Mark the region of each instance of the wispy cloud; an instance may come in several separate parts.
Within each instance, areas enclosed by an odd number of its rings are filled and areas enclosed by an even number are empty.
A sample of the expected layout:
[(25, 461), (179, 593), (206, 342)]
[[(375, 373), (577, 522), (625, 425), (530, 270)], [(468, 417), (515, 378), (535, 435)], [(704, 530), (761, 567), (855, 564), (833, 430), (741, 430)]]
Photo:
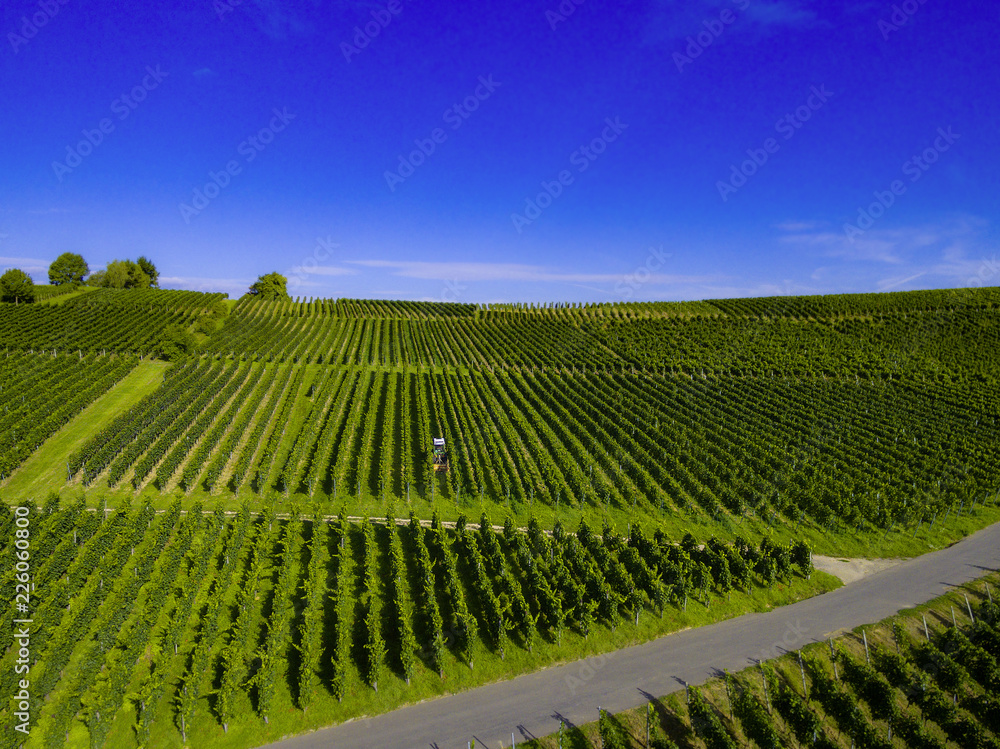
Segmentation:
[(787, 221), (774, 224), (774, 227), (784, 232), (801, 232), (814, 231), (824, 227), (826, 223), (815, 221)]
[(795, 244), (812, 247), (816, 251), (826, 257), (839, 258), (850, 261), (867, 261), (894, 264), (902, 262), (900, 254), (901, 244), (909, 239), (904, 232), (870, 232), (866, 238), (857, 239), (852, 243), (846, 239), (843, 233), (827, 231), (799, 231), (785, 234), (779, 238), (781, 242), (787, 244)]
[(313, 6), (314, 12), (318, 4), (317, 0), (303, 3), (292, 3), (285, 0), (253, 0), (252, 4), (247, 7), (260, 31), (270, 37), (277, 40), (284, 40), (291, 36), (313, 33), (314, 28), (313, 24), (303, 16), (302, 10), (310, 11), (307, 6)]
[[(622, 273), (584, 273), (545, 266), (525, 264), (476, 262), (393, 261), (388, 260), (358, 260), (346, 262), (365, 267), (389, 269), (396, 276), (428, 280), (471, 282), (510, 281), (527, 282), (556, 282), (576, 284), (598, 284), (617, 283), (625, 277)], [(715, 276), (694, 276), (655, 273), (643, 278), (643, 284), (703, 283), (719, 279)]]
[(812, 280), (827, 280), (837, 275), (858, 277), (858, 272), (863, 273), (868, 285), (882, 291), (910, 287), (919, 280), (922, 287), (950, 287), (1000, 283), (1000, 268), (996, 267), (997, 243), (988, 237), (989, 222), (974, 216), (961, 216), (927, 224), (868, 230), (863, 237), (850, 242), (844, 234), (819, 225), (812, 229), (803, 228), (810, 222), (788, 222), (777, 225), (780, 243), (799, 247), (804, 252), (825, 258), (834, 258), (844, 262), (837, 264), (825, 264), (813, 271)]
[(168, 287), (207, 292), (226, 292), (235, 297), (241, 296), (246, 293), (253, 280), (249, 279), (216, 278), (184, 276), (161, 276), (159, 280), (161, 287)]
[(751, 2), (745, 12), (749, 18), (761, 27), (772, 27), (783, 26), (800, 28), (815, 25), (818, 21), (816, 13), (812, 9), (804, 7), (799, 3), (792, 0), (774, 0), (770, 2), (763, 1)]
[(314, 266), (295, 266), (290, 270), (290, 274), (295, 275), (312, 275), (333, 277), (338, 276), (357, 275), (359, 271), (355, 269), (336, 266), (324, 266), (316, 265)]
[(732, 12), (736, 19), (730, 27), (735, 35), (745, 34), (758, 35), (785, 28), (798, 29), (812, 27), (821, 23), (815, 11), (799, 0), (699, 0), (695, 2), (688, 0), (657, 0), (651, 7), (646, 29), (646, 41), (652, 43), (672, 42), (694, 36), (705, 30), (704, 21), (717, 21), (724, 10)]
[[(4, 270), (12, 268), (18, 268), (30, 274), (46, 273), (52, 261), (37, 258), (25, 257), (0, 256), (0, 265)], [(0, 235), (0, 237), (6, 237), (6, 235)], [(39, 279), (35, 279), (37, 283)]]

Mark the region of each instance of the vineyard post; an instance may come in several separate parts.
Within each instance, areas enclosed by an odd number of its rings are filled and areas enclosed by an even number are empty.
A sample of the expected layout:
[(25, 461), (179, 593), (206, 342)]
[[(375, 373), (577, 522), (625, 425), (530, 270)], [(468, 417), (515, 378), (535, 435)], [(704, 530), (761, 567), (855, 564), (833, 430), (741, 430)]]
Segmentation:
[[(723, 680), (726, 688), (727, 700), (729, 705), (730, 719), (733, 720), (734, 716), (733, 703), (730, 688), (728, 670), (724, 670), (724, 676)], [(649, 719), (647, 710), (647, 749), (648, 747), (648, 725)]]
[(645, 749), (649, 749), (650, 733), (650, 726), (652, 706), (652, 702), (647, 702), (646, 711), (646, 730)]
[(558, 745), (558, 749), (562, 749), (563, 739), (564, 722), (560, 717), (559, 727), (557, 735)]
[(975, 621), (969, 600), (967, 594), (963, 593), (967, 607), (967, 608), (971, 623), (975, 623)]
[(950, 606), (953, 621), (953, 625), (957, 630), (957, 622), (954, 607), (955, 606), (951, 605)]
[(762, 661), (758, 659), (758, 666), (760, 670), (764, 689), (765, 697), (768, 713), (771, 713), (771, 707), (767, 682), (765, 673), (763, 667)]
[(832, 641), (832, 637), (828, 642), (829, 644), (831, 656), (831, 661), (833, 665), (836, 679), (839, 680), (839, 676), (836, 661), (836, 657)]
[(922, 615), (923, 625), (925, 633), (925, 637), (928, 642), (930, 641), (928, 626), (927, 624), (925, 615)]
[(803, 689), (803, 697), (808, 698), (804, 668), (801, 649), (798, 653), (798, 661), (800, 668), (800, 672), (802, 681)]
[(870, 656), (868, 644), (867, 639), (866, 632), (863, 628), (862, 632), (866, 655), (866, 664), (870, 666)]
[(989, 601), (992, 605), (993, 602), (990, 588), (989, 584), (986, 584), (986, 588), (988, 596)]

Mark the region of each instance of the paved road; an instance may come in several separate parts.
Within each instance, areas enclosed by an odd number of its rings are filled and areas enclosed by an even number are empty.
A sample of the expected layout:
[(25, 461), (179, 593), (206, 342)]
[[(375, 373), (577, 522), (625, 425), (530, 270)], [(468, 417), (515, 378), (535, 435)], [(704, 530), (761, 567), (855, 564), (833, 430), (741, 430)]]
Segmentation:
[(925, 555), (877, 573), (835, 591), (763, 614), (749, 614), (730, 620), (666, 636), (648, 643), (557, 667), (407, 707), (379, 716), (349, 722), (270, 745), (276, 749), (365, 748), (464, 749), (472, 737), (480, 747), (510, 747), (512, 731), (518, 741), (555, 732), (560, 717), (574, 725), (596, 720), (598, 705), (615, 712), (638, 706), (648, 699), (682, 689), (681, 679), (695, 685), (711, 677), (717, 669), (740, 670), (758, 658), (769, 658), (855, 627), (891, 616), (901, 609), (923, 603), (956, 586), (1000, 568), (1000, 522), (944, 550)]

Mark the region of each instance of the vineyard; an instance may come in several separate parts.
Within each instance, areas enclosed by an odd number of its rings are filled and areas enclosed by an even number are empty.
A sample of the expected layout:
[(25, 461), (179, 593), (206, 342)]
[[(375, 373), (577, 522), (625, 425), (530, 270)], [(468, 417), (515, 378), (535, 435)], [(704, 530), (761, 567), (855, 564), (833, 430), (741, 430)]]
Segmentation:
[(93, 289), (58, 302), (57, 296), (49, 303), (29, 305), (0, 304), (0, 347), (6, 351), (55, 352), (67, 353), (88, 352), (135, 354), (142, 355), (155, 352), (165, 329), (171, 325), (191, 327), (202, 317), (207, 315), (223, 301), (224, 295), (185, 291)]
[(0, 359), (0, 401), (4, 405), (0, 417), (0, 479), (5, 478), (49, 437), (98, 397), (119, 381), (134, 368), (138, 360), (136, 356), (105, 356), (97, 354), (61, 354), (35, 355), (9, 352)]
[(594, 707), (596, 722), (581, 728), (564, 726), (555, 735), (522, 744), (529, 749), (588, 749), (594, 745), (610, 749), (701, 747), (725, 749), (747, 746), (774, 748), (804, 746), (833, 749), (850, 747), (940, 749), (991, 749), (1000, 745), (1000, 610), (987, 583), (967, 595), (981, 600), (975, 607), (955, 595), (934, 601), (920, 615), (908, 614), (777, 659), (649, 703), (644, 709), (614, 715)]
[[(451, 516), (489, 502), (523, 518), (563, 509), (580, 512), (635, 511), (661, 519), (687, 512), (720, 519), (767, 518), (828, 528), (847, 526), (863, 529), (912, 528), (979, 503), (995, 504), (1000, 424), (979, 414), (995, 412), (996, 393), (981, 392), (982, 403), (972, 403), (962, 386), (902, 383), (666, 378), (644, 374), (506, 370), (489, 374), (478, 370), (403, 371), (377, 368), (264, 364), (205, 357), (172, 368), (161, 387), (95, 435), (67, 461), (70, 480), (83, 486), (196, 495), (251, 495), (269, 500), (371, 503), (445, 501)], [(442, 476), (432, 473), (428, 454), (431, 435), (452, 436), (452, 470)]]
[[(37, 746), (58, 747), (86, 735), (90, 746), (179, 746), (189, 737), (232, 736), (233, 746), (247, 739), (228, 732), (236, 722), (260, 741), (274, 719), (287, 726), (292, 712), (297, 730), (371, 711), (370, 696), (379, 695), (383, 709), (420, 694), (439, 693), (537, 667), (573, 652), (649, 637), (688, 625), (714, 608), (718, 616), (770, 605), (824, 589), (822, 580), (812, 581), (811, 552), (805, 544), (699, 542), (689, 535), (677, 542), (658, 532), (648, 537), (634, 526), (626, 537), (605, 526), (599, 536), (583, 523), (574, 533), (557, 526), (549, 534), (534, 522), (523, 532), (508, 522), (497, 532), (485, 517), (475, 529), (462, 520), (447, 530), (436, 515), (428, 528), (413, 518), (405, 525), (299, 515), (251, 514), (245, 505), (238, 513), (181, 511), (179, 500), (158, 514), (149, 506), (124, 505), (106, 516), (78, 502), (63, 506), (53, 497), (43, 507), (25, 506), (17, 517), (29, 518), (35, 589), (30, 639), (31, 723)], [(13, 607), (2, 612), (2, 693), (15, 693)], [(17, 519), (5, 507), (1, 532), (12, 538)], [(13, 588), (13, 555), (7, 554), (0, 575)], [(8, 713), (2, 734), (6, 742), (14, 735)]]
[[(996, 505), (1000, 404), (997, 294), (994, 289), (716, 302), (525, 306), (338, 300), (267, 302), (245, 296), (230, 312), (220, 296), (184, 291), (96, 289), (53, 305), (0, 307), (0, 343), (6, 342), (9, 432), (0, 445), (0, 474), (9, 475), (41, 441), (117, 380), (136, 356), (149, 355), (166, 326), (189, 326), (204, 335), (199, 351), (170, 367), (160, 387), (141, 398), (63, 457), (68, 484), (88, 492), (289, 502), (348, 503), (354, 514), (382, 514), (387, 503), (400, 502), (426, 516), (438, 509), (448, 518), (484, 510), (511, 512), (522, 526), (532, 516), (552, 522), (564, 511), (600, 524), (606, 516), (673, 523), (678, 532), (690, 519), (721, 524), (728, 538), (746, 521), (805, 530), (821, 548), (823, 535), (858, 529), (876, 534), (914, 532), (981, 505)], [(448, 436), (451, 470), (441, 475), (431, 471), (430, 437)], [(34, 422), (15, 439), (17, 417)], [(78, 383), (87, 369), (92, 376), (84, 389)]]
[[(832, 580), (811, 572), (811, 551), (854, 557), (920, 554), (1000, 519), (1000, 296), (995, 289), (669, 303), (484, 305), (337, 299), (268, 301), (186, 291), (86, 289), (28, 304), (0, 304), (0, 497), (5, 544), (0, 579), (14, 588), (13, 505), (28, 507), (35, 588), (31, 602), (31, 748), (64, 746), (181, 746), (193, 736), (212, 736), (213, 745), (240, 747), (491, 681), (823, 591)], [(683, 706), (707, 746), (790, 745), (788, 730), (736, 676), (728, 721), (710, 689)], [(772, 682), (804, 722), (802, 710), (834, 715), (853, 691), (875, 689), (838, 655), (843, 681), (811, 666), (809, 703)], [(971, 680), (940, 685), (955, 707), (929, 734), (968, 747), (951, 734), (982, 718), (981, 660), (960, 664)], [(823, 725), (832, 747), (851, 731), (861, 745), (878, 745), (885, 730), (910, 731), (914, 710), (939, 710), (911, 700), (900, 716), (856, 713)], [(927, 647), (954, 653), (958, 634), (900, 650), (908, 685), (921, 678)], [(3, 693), (13, 689), (13, 610), (4, 610), (0, 634)], [(447, 438), (447, 470), (435, 471), (432, 438)], [(164, 337), (186, 346), (170, 363), (160, 361)]]

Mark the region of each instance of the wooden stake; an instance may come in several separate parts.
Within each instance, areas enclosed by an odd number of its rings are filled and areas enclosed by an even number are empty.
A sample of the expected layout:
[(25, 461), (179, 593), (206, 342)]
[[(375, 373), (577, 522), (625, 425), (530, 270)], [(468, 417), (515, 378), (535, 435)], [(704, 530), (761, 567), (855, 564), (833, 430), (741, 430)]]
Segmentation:
[(870, 656), (868, 644), (865, 629), (862, 631), (865, 648), (866, 654), (866, 662), (870, 667)]
[[(724, 679), (724, 683), (726, 688), (727, 698), (730, 710), (730, 716), (731, 720), (734, 719), (733, 708), (733, 704), (730, 690), (730, 686), (728, 676), (728, 672), (726, 672)], [(648, 714), (647, 716), (647, 735), (648, 733)], [(647, 749), (648, 749), (648, 735), (647, 737)]]
[(968, 612), (971, 622), (974, 623), (975, 621), (974, 617), (969, 600), (967, 594), (963, 593), (967, 607)]
[(649, 749), (650, 737), (650, 726), (652, 706), (652, 702), (647, 702), (646, 719), (646, 732), (645, 749)]
[(928, 642), (930, 641), (929, 634), (928, 626), (926, 620), (926, 616), (922, 615), (924, 629), (925, 631), (925, 637)]
[(771, 704), (770, 704), (768, 687), (765, 674), (763, 669), (762, 662), (758, 660), (758, 665), (761, 672), (766, 702), (768, 713), (771, 713)]

